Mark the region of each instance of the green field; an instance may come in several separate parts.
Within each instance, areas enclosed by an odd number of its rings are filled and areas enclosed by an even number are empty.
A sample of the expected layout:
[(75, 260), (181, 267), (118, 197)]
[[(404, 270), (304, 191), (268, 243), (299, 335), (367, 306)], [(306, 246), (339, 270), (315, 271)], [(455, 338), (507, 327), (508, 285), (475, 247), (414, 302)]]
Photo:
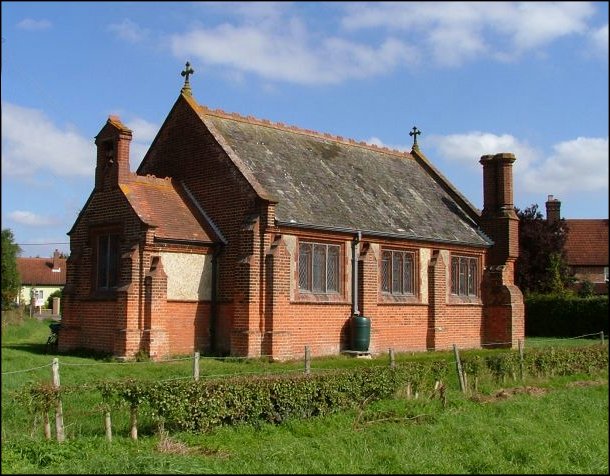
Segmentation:
[[(542, 379), (527, 378), (525, 385), (511, 381), (501, 386), (483, 386), (484, 393), (467, 397), (461, 394), (455, 378), (448, 382), (447, 403), (423, 395), (417, 399), (397, 398), (364, 405), (360, 408), (310, 420), (291, 420), (280, 425), (262, 424), (255, 426), (225, 427), (206, 434), (158, 434), (154, 425), (143, 417), (137, 442), (130, 439), (127, 412), (113, 412), (113, 441), (106, 442), (99, 395), (94, 391), (69, 393), (62, 397), (67, 440), (62, 443), (44, 440), (41, 419), (30, 414), (14, 397), (14, 392), (31, 382), (50, 381), (52, 355), (46, 355), (44, 345), (48, 332), (48, 323), (32, 321), (6, 326), (3, 318), (2, 345), (2, 474), (68, 474), (321, 473), (355, 473), (368, 474), (391, 473), (519, 473), (608, 474), (608, 381), (606, 373)], [(164, 363), (145, 362), (117, 363), (111, 359), (59, 355), (62, 386), (81, 386), (105, 379), (130, 377), (147, 380), (192, 378), (192, 358), (186, 355)], [(201, 358), (200, 377), (253, 373), (303, 372), (304, 362), (270, 363), (264, 360)], [(388, 365), (388, 356), (367, 360), (342, 357), (312, 360), (312, 372), (327, 368)], [(526, 340), (525, 346), (598, 345), (599, 339)], [(451, 352), (397, 354), (397, 364), (406, 359), (452, 358)]]

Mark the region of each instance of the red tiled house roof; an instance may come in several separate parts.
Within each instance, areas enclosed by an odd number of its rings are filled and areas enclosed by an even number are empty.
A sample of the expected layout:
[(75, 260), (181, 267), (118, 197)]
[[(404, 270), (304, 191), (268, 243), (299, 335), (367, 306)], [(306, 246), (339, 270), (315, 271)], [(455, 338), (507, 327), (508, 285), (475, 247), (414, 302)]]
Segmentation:
[(18, 257), (16, 260), (18, 269), (21, 279), (22, 285), (35, 285), (58, 286), (64, 286), (66, 282), (66, 259), (57, 257), (51, 258), (38, 258)]
[(567, 257), (567, 261), (570, 266), (608, 266), (608, 249), (609, 245), (608, 232), (608, 219), (565, 219), (568, 226), (567, 237), (565, 247)]

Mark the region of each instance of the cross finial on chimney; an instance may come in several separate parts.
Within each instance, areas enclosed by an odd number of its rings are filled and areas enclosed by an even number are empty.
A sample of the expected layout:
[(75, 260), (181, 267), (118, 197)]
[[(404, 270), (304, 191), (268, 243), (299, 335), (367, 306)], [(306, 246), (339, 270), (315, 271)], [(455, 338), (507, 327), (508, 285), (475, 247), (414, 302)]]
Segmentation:
[(413, 148), (418, 149), (417, 136), (421, 134), (421, 131), (417, 129), (418, 128), (414, 126), (411, 131), (408, 134), (414, 138), (413, 147)]
[(189, 81), (189, 75), (194, 74), (194, 69), (191, 67), (189, 62), (187, 61), (186, 63), (185, 70), (182, 71), (181, 74), (185, 78), (185, 82), (181, 92), (185, 94), (191, 95), (191, 89)]

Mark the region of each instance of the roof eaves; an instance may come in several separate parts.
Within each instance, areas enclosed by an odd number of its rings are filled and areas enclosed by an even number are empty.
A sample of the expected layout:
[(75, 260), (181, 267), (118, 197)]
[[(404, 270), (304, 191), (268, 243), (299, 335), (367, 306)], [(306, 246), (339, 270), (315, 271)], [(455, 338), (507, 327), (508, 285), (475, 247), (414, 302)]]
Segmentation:
[(481, 213), (479, 209), (472, 204), (465, 196), (461, 194), (441, 172), (432, 164), (418, 147), (414, 147), (411, 151), (411, 154), (433, 178), (437, 180), (444, 189), (459, 203), (474, 222), (478, 225)]
[(411, 240), (416, 241), (457, 245), (461, 246), (464, 245), (480, 248), (487, 248), (493, 245), (493, 241), (479, 230), (477, 230), (487, 244), (477, 244), (443, 239), (423, 237), (419, 236), (402, 233), (382, 232), (378, 231), (357, 229), (301, 223), (295, 221), (285, 222), (276, 220), (276, 225), (284, 227), (310, 229), (350, 234), (353, 235), (359, 232), (363, 235), (396, 239)]
[(261, 199), (274, 203), (278, 203), (278, 198), (274, 196), (264, 188), (254, 175), (250, 169), (239, 156), (230, 146), (219, 131), (213, 125), (210, 121), (206, 120), (205, 114), (207, 109), (197, 103), (194, 97), (182, 94), (182, 97), (191, 107), (198, 116), (220, 146), (225, 152), (229, 158), (234, 164), (245, 179), (250, 185), (254, 191)]
[(92, 190), (87, 200), (84, 205), (79, 212), (76, 219), (74, 223), (70, 229), (66, 234), (69, 236), (74, 232), (74, 230), (84, 214), (93, 198), (95, 192), (95, 188), (94, 190)]

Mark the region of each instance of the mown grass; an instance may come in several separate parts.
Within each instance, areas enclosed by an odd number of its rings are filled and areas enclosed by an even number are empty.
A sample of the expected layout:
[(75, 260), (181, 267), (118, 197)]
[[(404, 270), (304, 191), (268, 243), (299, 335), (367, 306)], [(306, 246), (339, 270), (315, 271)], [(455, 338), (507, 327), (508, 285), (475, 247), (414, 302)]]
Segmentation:
[[(203, 435), (185, 434), (159, 435), (151, 421), (142, 419), (138, 441), (130, 440), (127, 413), (113, 412), (114, 437), (112, 443), (105, 441), (102, 412), (97, 408), (99, 396), (94, 392), (64, 395), (63, 403), (67, 440), (61, 444), (43, 439), (40, 419), (36, 420), (12, 398), (13, 392), (30, 382), (50, 380), (50, 361), (54, 356), (43, 353), (49, 323), (26, 320), (20, 325), (2, 326), (2, 474), (154, 474), (351, 473), (358, 474), (425, 473), (446, 474), (519, 473), (608, 474), (608, 392), (607, 375), (577, 376), (536, 380), (528, 378), (527, 385), (541, 387), (538, 392), (495, 396), (497, 388), (477, 400), (467, 398), (458, 391), (457, 380), (448, 382), (447, 406), (440, 400), (399, 398), (373, 403), (362, 408), (322, 418), (289, 421), (280, 425), (262, 424), (255, 426), (225, 427)], [(104, 379), (130, 377), (141, 379), (189, 378), (193, 369), (190, 358), (162, 363), (116, 363), (109, 359), (59, 355), (62, 386), (81, 385)], [(201, 360), (201, 376), (254, 372), (303, 371), (303, 362), (270, 363), (263, 360), (211, 359)], [(312, 369), (359, 366), (388, 365), (387, 355), (375, 359), (365, 360), (342, 357), (312, 360)], [(404, 359), (453, 358), (452, 353), (397, 354), (397, 363)], [(558, 342), (537, 339), (536, 345), (566, 345), (565, 338)], [(44, 368), (27, 372), (7, 373), (40, 366)], [(579, 345), (591, 345), (595, 340), (583, 339)]]

